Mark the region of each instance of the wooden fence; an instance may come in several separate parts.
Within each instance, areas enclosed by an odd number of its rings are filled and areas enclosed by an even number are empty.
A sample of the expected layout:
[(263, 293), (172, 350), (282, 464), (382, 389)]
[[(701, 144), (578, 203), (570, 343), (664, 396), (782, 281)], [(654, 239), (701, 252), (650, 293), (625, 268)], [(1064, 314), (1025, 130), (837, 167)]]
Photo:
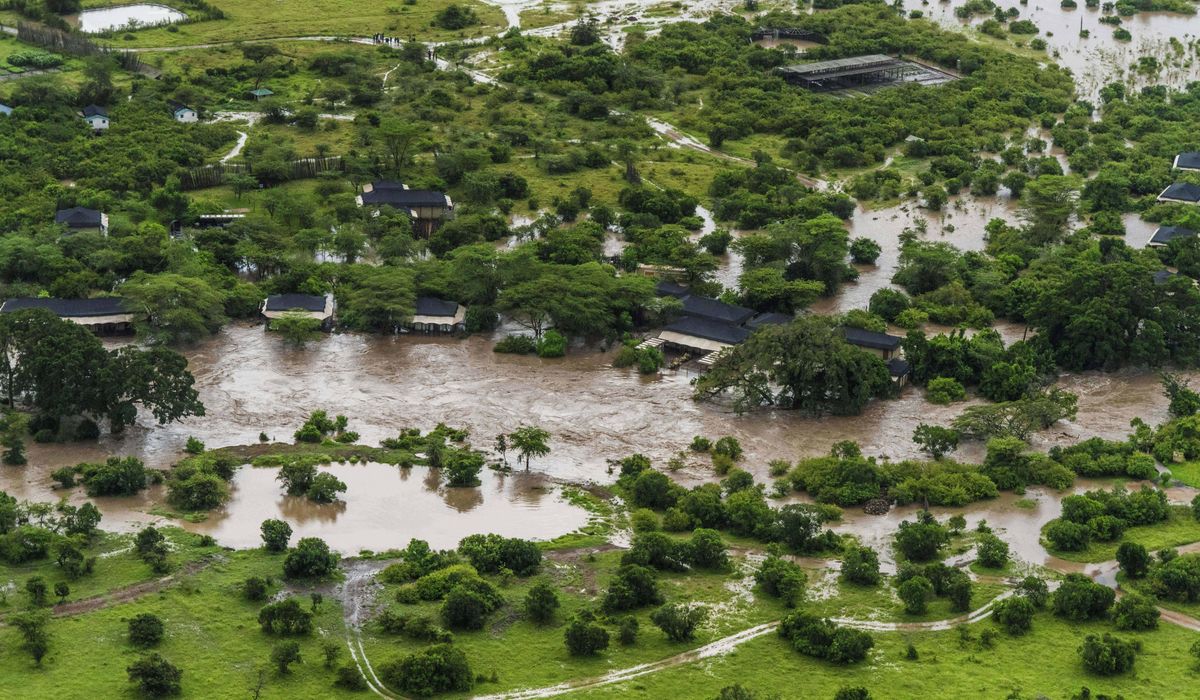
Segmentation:
[[(189, 169), (180, 173), (180, 189), (184, 191), (214, 187), (223, 184), (228, 175), (254, 175), (253, 164), (219, 163)], [(321, 158), (307, 158), (294, 161), (290, 165), (284, 181), (312, 178), (324, 172), (345, 172), (346, 166), (340, 155)]]

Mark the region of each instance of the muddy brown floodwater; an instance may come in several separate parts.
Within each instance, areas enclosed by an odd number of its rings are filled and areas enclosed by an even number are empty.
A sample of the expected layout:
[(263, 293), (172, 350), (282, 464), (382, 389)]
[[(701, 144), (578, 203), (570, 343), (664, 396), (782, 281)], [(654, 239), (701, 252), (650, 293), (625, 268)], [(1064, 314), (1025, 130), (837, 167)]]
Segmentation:
[[(903, 458), (919, 456), (909, 437), (918, 422), (948, 423), (964, 406), (935, 406), (912, 387), (895, 400), (872, 402), (861, 416), (812, 418), (792, 412), (764, 411), (739, 417), (721, 405), (692, 401), (689, 375), (683, 372), (648, 378), (610, 367), (611, 355), (577, 348), (566, 358), (549, 360), (492, 353), (490, 338), (377, 337), (342, 333), (325, 337), (302, 349), (292, 349), (260, 326), (233, 325), (186, 354), (208, 415), (159, 428), (143, 421), (123, 435), (92, 443), (32, 447), (28, 467), (0, 469), (0, 488), (22, 499), (56, 499), (49, 473), (58, 466), (123, 454), (138, 455), (155, 468), (173, 464), (188, 436), (196, 436), (211, 447), (257, 442), (260, 430), (284, 442), (310, 411), (319, 408), (347, 415), (365, 443), (373, 444), (409, 425), (427, 430), (439, 422), (470, 429), (477, 447), (489, 447), (494, 435), (525, 423), (543, 426), (552, 433), (552, 454), (533, 462), (533, 469), (556, 479), (610, 482), (608, 461), (641, 451), (661, 466), (696, 435), (738, 437), (746, 451), (745, 466), (765, 481), (767, 461), (824, 454), (838, 440), (857, 440), (867, 454)], [(460, 490), (437, 487), (429, 471), (416, 467), (406, 475), (394, 467), (336, 465), (327, 467), (348, 484), (344, 506), (317, 506), (282, 496), (272, 470), (242, 468), (235, 479), (233, 501), (207, 521), (186, 527), (213, 534), (228, 544), (253, 544), (259, 522), (266, 517), (286, 517), (302, 534), (317, 534), (353, 551), (403, 546), (414, 535), (445, 544), (480, 530), (547, 538), (576, 529), (584, 520), (582, 512), (566, 504), (535, 475), (486, 473), (483, 488)], [(1166, 419), (1166, 404), (1154, 374), (1129, 371), (1112, 374), (1088, 373), (1064, 376), (1058, 384), (1080, 395), (1079, 419), (1041, 435), (1035, 445), (1041, 448), (1094, 435), (1120, 439), (1134, 416), (1156, 423)], [(98, 499), (108, 526), (128, 528), (149, 518), (146, 513), (163, 500), (160, 489), (129, 499)], [(705, 459), (692, 457), (678, 476), (685, 481), (713, 478)], [(1002, 498), (972, 510), (991, 522), (1009, 510)], [(968, 443), (957, 456), (979, 461), (982, 447)], [(1022, 509), (1011, 517), (1036, 522)], [(71, 500), (84, 500), (77, 489)]]

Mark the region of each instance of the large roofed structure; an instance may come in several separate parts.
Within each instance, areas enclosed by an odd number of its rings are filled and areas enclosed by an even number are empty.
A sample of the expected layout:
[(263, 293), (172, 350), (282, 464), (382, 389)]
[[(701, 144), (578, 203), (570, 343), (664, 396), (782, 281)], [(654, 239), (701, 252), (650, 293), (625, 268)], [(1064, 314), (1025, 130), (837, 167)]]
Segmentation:
[(937, 84), (956, 79), (951, 74), (910, 61), (881, 54), (866, 55), (779, 67), (778, 72), (789, 82), (814, 91), (826, 91), (871, 85), (884, 85), (905, 82), (917, 82), (923, 84)]

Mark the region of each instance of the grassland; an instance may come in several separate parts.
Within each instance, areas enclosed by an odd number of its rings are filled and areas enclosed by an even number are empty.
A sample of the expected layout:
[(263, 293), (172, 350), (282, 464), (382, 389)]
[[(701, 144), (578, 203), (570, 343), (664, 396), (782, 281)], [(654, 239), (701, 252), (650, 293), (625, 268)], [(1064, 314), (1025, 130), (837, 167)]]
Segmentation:
[[(0, 629), (0, 664), (7, 689), (19, 687), (23, 698), (108, 698), (135, 697), (124, 669), (141, 655), (126, 639), (126, 620), (145, 611), (159, 616), (165, 623), (166, 637), (155, 650), (182, 669), (183, 698), (249, 698), (260, 668), (268, 668), (270, 651), (278, 639), (262, 632), (255, 619), (262, 604), (243, 600), (236, 586), (250, 575), (279, 577), (282, 558), (256, 550), (236, 552), (211, 549), (212, 564), (193, 574), (180, 576), (176, 582), (159, 592), (76, 616), (54, 618), (49, 624), (50, 652), (39, 668), (21, 648), (18, 632), (11, 628)], [(325, 601), (317, 610), (314, 635), (299, 638), (303, 663), (295, 665), (286, 677), (268, 669), (261, 698), (352, 697), (332, 686), (333, 674), (322, 666), (321, 644), (324, 639), (343, 644), (341, 608), (335, 601)], [(109, 583), (108, 574), (98, 566), (95, 578)]]
[[(592, 555), (579, 551), (554, 553), (543, 563), (542, 574), (559, 588), (562, 605), (553, 622), (542, 626), (525, 619), (520, 607), (525, 593), (538, 578), (516, 579), (500, 589), (508, 604), (490, 617), (490, 624), (478, 632), (455, 632), (455, 644), (466, 652), (474, 673), (489, 677), (494, 674), (498, 681), (483, 683), (474, 692), (489, 693), (523, 687), (537, 687), (600, 674), (610, 670), (662, 659), (763, 622), (781, 618), (787, 611), (776, 599), (754, 596), (743, 572), (659, 573), (659, 588), (668, 602), (704, 602), (712, 612), (691, 643), (670, 642), (649, 619), (653, 606), (630, 613), (639, 623), (639, 636), (635, 645), (623, 646), (614, 637), (607, 652), (592, 658), (569, 657), (563, 642), (564, 625), (575, 612), (586, 607), (595, 608), (595, 595), (603, 593), (606, 582), (619, 565), (622, 552), (605, 551)], [(421, 644), (400, 637), (384, 636), (368, 624), (363, 643), (374, 665), (420, 648)], [(388, 602), (403, 614), (424, 613), (437, 617), (439, 603), (403, 605)], [(380, 599), (389, 602), (395, 589), (389, 586)]]
[(1194, 518), (1189, 508), (1184, 506), (1172, 506), (1169, 519), (1165, 522), (1131, 528), (1126, 531), (1122, 539), (1112, 542), (1092, 542), (1086, 549), (1076, 552), (1062, 552), (1051, 549), (1052, 553), (1065, 560), (1083, 563), (1096, 563), (1115, 559), (1117, 549), (1122, 542), (1131, 542), (1143, 545), (1150, 551), (1179, 546), (1200, 541), (1200, 522)]
[[(876, 644), (866, 662), (848, 667), (822, 662), (796, 653), (778, 636), (769, 635), (750, 641), (730, 653), (625, 682), (575, 694), (572, 698), (653, 698), (706, 699), (716, 697), (721, 688), (737, 683), (766, 695), (774, 692), (785, 698), (830, 698), (842, 687), (866, 686), (876, 700), (907, 700), (913, 698), (1070, 698), (1086, 685), (1095, 694), (1122, 695), (1130, 700), (1145, 698), (1181, 699), (1194, 697), (1198, 676), (1188, 650), (1196, 634), (1168, 624), (1150, 633), (1121, 633), (1122, 637), (1139, 639), (1144, 645), (1133, 673), (1111, 678), (1094, 676), (1084, 671), (1075, 652), (1085, 635), (1112, 631), (1107, 623), (1071, 624), (1044, 613), (1036, 616), (1031, 633), (1019, 638), (1001, 634), (992, 650), (978, 644), (980, 632), (990, 621), (969, 626), (974, 640), (962, 643), (958, 631), (874, 634)], [(917, 649), (920, 658), (911, 662), (904, 657), (909, 642)]]
[[(213, 0), (213, 4), (225, 13), (226, 19), (205, 21), (139, 31), (114, 39), (112, 43), (124, 47), (166, 47), (305, 36), (370, 36), (377, 33), (421, 41), (448, 40), (494, 34), (505, 26), (503, 11), (475, 0), (417, 0), (410, 5), (400, 0), (393, 2), (357, 2), (353, 0), (326, 0), (318, 6), (304, 0), (279, 0), (269, 3), (260, 3), (249, 0)], [(437, 14), (452, 3), (473, 9), (480, 22), (459, 31), (449, 31), (431, 25)]]

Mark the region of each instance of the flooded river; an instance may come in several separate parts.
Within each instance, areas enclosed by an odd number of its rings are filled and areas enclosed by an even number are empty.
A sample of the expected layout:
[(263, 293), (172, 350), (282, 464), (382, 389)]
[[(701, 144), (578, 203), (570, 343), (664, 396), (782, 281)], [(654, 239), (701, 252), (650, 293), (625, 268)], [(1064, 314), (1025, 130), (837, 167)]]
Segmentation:
[[(82, 444), (31, 446), (29, 467), (0, 469), (0, 488), (20, 498), (54, 500), (49, 473), (58, 466), (123, 454), (139, 455), (153, 467), (167, 467), (178, 459), (187, 436), (196, 436), (211, 447), (257, 442), (260, 431), (285, 442), (310, 411), (319, 408), (349, 416), (364, 443), (373, 444), (409, 425), (427, 430), (439, 422), (470, 429), (477, 447), (489, 447), (494, 435), (526, 423), (540, 425), (552, 433), (552, 454), (533, 461), (533, 470), (559, 480), (611, 482), (608, 461), (641, 451), (661, 466), (696, 435), (738, 437), (746, 451), (745, 466), (765, 482), (767, 461), (819, 455), (839, 440), (857, 440), (867, 454), (903, 458), (919, 456), (909, 437), (918, 422), (948, 423), (963, 407), (930, 405), (918, 389), (908, 388), (899, 399), (873, 402), (861, 416), (812, 418), (791, 412), (769, 411), (739, 417), (720, 405), (692, 401), (689, 375), (683, 372), (648, 378), (610, 367), (611, 355), (580, 349), (565, 358), (549, 360), (494, 354), (488, 338), (373, 337), (349, 334), (331, 335), (296, 351), (258, 326), (231, 326), (187, 355), (209, 415), (159, 428), (142, 422), (124, 435)], [(257, 523), (267, 517), (286, 517), (301, 533), (321, 535), (353, 549), (399, 547), (414, 535), (449, 544), (478, 529), (551, 538), (580, 526), (584, 518), (534, 475), (487, 473), (481, 489), (445, 489), (422, 467), (405, 474), (393, 466), (329, 466), (348, 486), (345, 506), (316, 506), (282, 496), (272, 470), (244, 468), (236, 476), (232, 502), (204, 523), (186, 526), (238, 545), (256, 542)], [(1060, 425), (1039, 438), (1039, 448), (1094, 435), (1117, 439), (1127, 434), (1129, 419), (1140, 416), (1153, 423), (1167, 419), (1166, 404), (1154, 374), (1131, 372), (1066, 375), (1058, 384), (1080, 395), (1079, 421)], [(100, 499), (110, 527), (141, 521), (163, 498), (156, 488), (135, 499)], [(685, 482), (713, 478), (706, 458), (692, 457), (678, 476)], [(956, 456), (970, 460), (982, 459), (981, 446), (968, 443)], [(980, 517), (994, 518), (987, 503)]]

